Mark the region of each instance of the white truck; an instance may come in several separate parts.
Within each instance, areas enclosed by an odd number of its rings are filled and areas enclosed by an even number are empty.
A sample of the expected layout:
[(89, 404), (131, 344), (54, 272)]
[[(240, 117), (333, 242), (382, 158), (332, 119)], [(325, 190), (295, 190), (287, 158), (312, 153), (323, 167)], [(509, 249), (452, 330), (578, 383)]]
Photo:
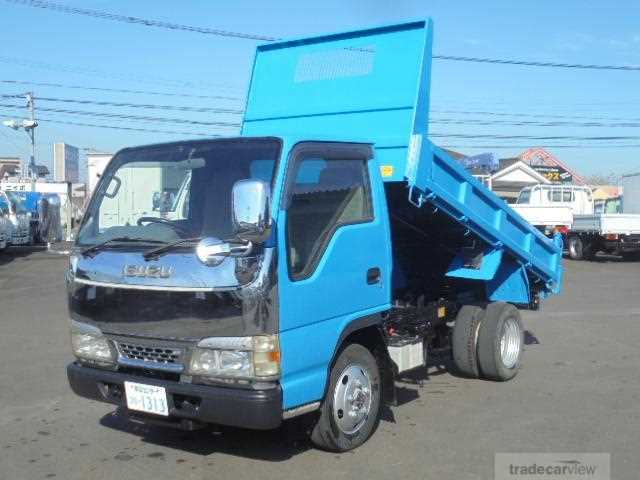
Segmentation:
[(9, 219), (9, 213), (8, 208), (6, 211), (0, 207), (0, 252), (4, 251), (8, 247), (11, 235), (12, 227), (11, 223)]
[(548, 236), (556, 232), (566, 234), (572, 227), (574, 215), (579, 214), (593, 214), (593, 199), (591, 189), (585, 186), (567, 185), (550, 185), (540, 184), (524, 188), (520, 193), (516, 203), (512, 207), (526, 220)]
[(567, 235), (567, 245), (570, 257), (575, 260), (592, 259), (598, 251), (622, 255), (625, 259), (640, 259), (640, 173), (630, 175), (622, 176), (623, 194), (621, 199), (614, 199), (604, 206), (603, 213), (593, 214), (574, 215), (573, 225)]
[(9, 244), (14, 245), (29, 245), (33, 243), (33, 238), (30, 226), (30, 219), (26, 210), (25, 210), (20, 198), (16, 197), (12, 192), (8, 192), (0, 191), (0, 209), (4, 210), (4, 215), (8, 218), (10, 226)]

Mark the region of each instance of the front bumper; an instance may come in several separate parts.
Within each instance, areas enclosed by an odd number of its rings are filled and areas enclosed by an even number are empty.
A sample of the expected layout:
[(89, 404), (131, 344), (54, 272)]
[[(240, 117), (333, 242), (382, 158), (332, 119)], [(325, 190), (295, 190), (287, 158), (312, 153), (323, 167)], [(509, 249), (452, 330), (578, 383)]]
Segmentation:
[[(282, 391), (280, 386), (263, 390), (258, 390), (198, 385), (131, 375), (120, 372), (87, 367), (74, 362), (67, 366), (67, 375), (71, 388), (77, 395), (87, 398), (117, 405), (126, 410), (126, 401), (124, 391), (124, 382), (129, 381), (164, 387), (166, 391), (170, 418), (147, 415), (150, 421), (158, 420), (173, 421), (188, 420), (197, 422), (262, 430), (277, 428), (282, 422)], [(141, 418), (140, 412), (135, 412), (136, 417)]]

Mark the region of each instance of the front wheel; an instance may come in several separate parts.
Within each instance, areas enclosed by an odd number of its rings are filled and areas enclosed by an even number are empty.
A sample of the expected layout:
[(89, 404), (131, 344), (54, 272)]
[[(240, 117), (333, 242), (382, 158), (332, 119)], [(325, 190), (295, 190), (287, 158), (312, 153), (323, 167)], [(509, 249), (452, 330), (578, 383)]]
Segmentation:
[(353, 343), (347, 346), (339, 355), (331, 371), (329, 387), (320, 411), (320, 416), (311, 434), (311, 441), (317, 447), (328, 451), (344, 452), (360, 446), (371, 436), (378, 424), (381, 400), (381, 380), (379, 368), (375, 358), (369, 350), (362, 345)]

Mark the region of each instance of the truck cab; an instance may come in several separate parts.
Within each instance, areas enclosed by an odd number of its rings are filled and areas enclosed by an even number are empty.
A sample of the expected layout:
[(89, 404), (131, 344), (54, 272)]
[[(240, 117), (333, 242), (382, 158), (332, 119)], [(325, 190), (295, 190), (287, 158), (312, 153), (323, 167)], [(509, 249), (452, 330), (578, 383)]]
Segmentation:
[(593, 198), (591, 189), (585, 186), (569, 185), (545, 185), (541, 184), (530, 187), (525, 187), (520, 193), (516, 202), (517, 205), (529, 205), (547, 207), (569, 207), (574, 215), (594, 214)]
[(512, 379), (520, 369), (524, 331), (517, 308), (535, 308), (544, 297), (560, 291), (562, 273), (560, 240), (546, 238), (426, 138), (432, 25), (430, 20), (258, 46), (241, 137), (186, 141), (124, 149), (114, 156), (101, 178), (88, 205), (78, 233), (67, 271), (68, 301), (74, 361), (66, 369), (72, 389), (81, 396), (117, 405), (125, 414), (142, 421), (161, 422), (188, 429), (210, 423), (268, 430), (296, 418), (308, 420), (312, 443), (321, 448), (341, 452), (360, 446), (376, 430), (382, 403), (395, 403), (394, 378), (424, 367), (431, 352), (452, 352), (456, 366), (464, 375), (500, 380)]
[(9, 243), (17, 246), (33, 244), (33, 240), (31, 232), (30, 217), (23, 200), (19, 195), (12, 191), (0, 191), (0, 207), (5, 211), (5, 215), (8, 219), (10, 224), (10, 236)]

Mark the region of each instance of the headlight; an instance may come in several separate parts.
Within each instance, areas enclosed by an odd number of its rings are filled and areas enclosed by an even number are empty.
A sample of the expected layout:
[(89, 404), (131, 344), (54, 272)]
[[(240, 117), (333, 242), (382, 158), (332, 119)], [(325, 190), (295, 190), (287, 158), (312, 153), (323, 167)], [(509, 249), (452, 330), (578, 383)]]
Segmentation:
[(101, 331), (96, 327), (71, 320), (71, 342), (73, 354), (79, 359), (97, 363), (103, 365), (112, 365), (115, 361), (115, 353), (108, 339), (104, 337)]
[(201, 340), (192, 352), (189, 370), (190, 375), (211, 377), (256, 378), (274, 377), (280, 374), (280, 355), (277, 335), (269, 336), (241, 337), (212, 337)]

